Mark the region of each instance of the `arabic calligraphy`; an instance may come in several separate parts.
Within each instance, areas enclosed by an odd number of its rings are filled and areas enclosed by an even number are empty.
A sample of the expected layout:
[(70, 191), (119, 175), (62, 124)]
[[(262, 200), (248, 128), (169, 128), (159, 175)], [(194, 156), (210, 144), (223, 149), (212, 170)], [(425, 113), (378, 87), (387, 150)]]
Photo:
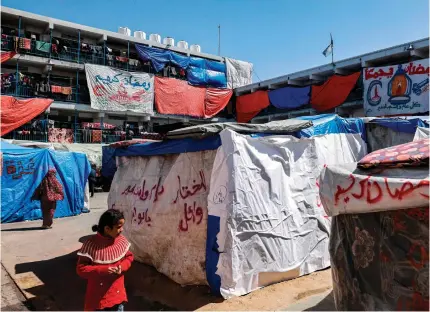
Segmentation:
[(126, 196), (130, 194), (133, 194), (134, 196), (138, 196), (140, 200), (144, 201), (153, 199), (153, 202), (155, 202), (159, 199), (159, 195), (163, 194), (164, 192), (164, 186), (160, 185), (161, 181), (161, 176), (158, 181), (150, 190), (150, 191), (146, 189), (146, 180), (147, 179), (143, 180), (142, 186), (137, 186), (137, 184), (132, 185), (134, 186), (128, 185), (127, 187), (121, 194)]
[[(389, 67), (388, 71), (384, 71), (384, 69), (382, 68), (365, 68), (365, 80), (373, 79), (377, 79), (383, 77), (391, 78), (393, 76), (394, 72), (394, 67)], [(430, 73), (430, 67), (425, 68), (422, 64), (416, 65), (412, 62), (407, 65), (405, 69), (405, 73), (409, 75), (422, 75), (426, 74), (429, 75)]]
[(387, 104), (385, 104), (380, 106), (378, 106), (377, 110), (380, 111), (384, 111), (393, 109), (402, 110), (412, 110), (412, 109), (421, 107), (421, 104), (415, 101), (413, 101), (413, 102), (409, 104), (407, 103), (394, 105), (385, 103)]
[(199, 225), (202, 222), (203, 218), (203, 209), (197, 205), (195, 201), (194, 202), (192, 206), (188, 206), (187, 203), (184, 203), (184, 215), (181, 219), (179, 223), (179, 231), (185, 232), (188, 231), (189, 226), (188, 222), (192, 220), (192, 223)]
[[(400, 188), (395, 188), (394, 191), (390, 188), (387, 178), (384, 178), (384, 185), (381, 186), (377, 181), (371, 180), (371, 175), (359, 182), (359, 193), (349, 193), (356, 184), (356, 179), (351, 173), (350, 177), (351, 183), (345, 188), (337, 184), (336, 194), (335, 192), (334, 197), (336, 206), (343, 195), (345, 204), (349, 202), (350, 196), (358, 200), (364, 199), (369, 204), (374, 204), (380, 201), (387, 195), (392, 199), (400, 201), (413, 193), (417, 190), (423, 188), (427, 189), (427, 194), (430, 183), (428, 180), (422, 180), (415, 185), (410, 180), (403, 183)], [(417, 194), (428, 199), (430, 195), (420, 192)]]
[(131, 222), (132, 220), (132, 224), (135, 223), (137, 223), (137, 225), (146, 224), (149, 228), (151, 225), (150, 221), (151, 222), (152, 221), (148, 213), (148, 209), (147, 209), (143, 212), (139, 212), (138, 214), (135, 206), (133, 209), (132, 217)]
[[(128, 75), (128, 77), (125, 77), (117, 78), (123, 75), (123, 73), (118, 73), (111, 78), (109, 75), (104, 78), (100, 75), (95, 76), (96, 80), (101, 82), (105, 85), (110, 85), (113, 83), (121, 83), (125, 86), (131, 86), (137, 88), (137, 87), (141, 87), (147, 91), (151, 88), (151, 83), (149, 82), (144, 81), (140, 84), (137, 78), (133, 77), (133, 75)], [(133, 81), (131, 80), (134, 79)]]
[(173, 202), (174, 204), (178, 202), (179, 197), (183, 199), (185, 199), (196, 194), (198, 192), (203, 189), (205, 192), (207, 189), (205, 178), (205, 176), (203, 170), (200, 170), (199, 173), (200, 179), (200, 183), (196, 183), (196, 180), (193, 180), (194, 185), (193, 186), (189, 188), (188, 186), (183, 186), (181, 182), (181, 178), (179, 175), (177, 176), (179, 185), (176, 198)]
[(28, 163), (25, 164), (21, 161), (8, 160), (4, 161), (5, 166), (7, 175), (11, 175), (14, 180), (22, 178), (23, 175), (30, 175), (34, 174), (35, 170), (35, 166), (34, 159), (30, 159)]

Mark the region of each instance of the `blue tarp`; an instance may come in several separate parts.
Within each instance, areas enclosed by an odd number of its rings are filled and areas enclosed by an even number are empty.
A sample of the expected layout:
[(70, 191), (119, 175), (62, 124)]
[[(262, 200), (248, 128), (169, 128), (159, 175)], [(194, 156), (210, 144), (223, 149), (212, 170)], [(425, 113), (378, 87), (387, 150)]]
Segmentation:
[(226, 88), (227, 84), (226, 73), (226, 65), (223, 63), (207, 60), (201, 58), (191, 57), (190, 60), (190, 64), (187, 70), (187, 76), (188, 82), (192, 85), (205, 86), (209, 86), (217, 88)]
[(268, 93), (271, 104), (277, 108), (282, 109), (294, 109), (300, 107), (309, 103), (310, 97), (310, 86), (305, 87), (285, 87), (270, 91)]
[(429, 128), (429, 125), (426, 120), (419, 117), (412, 118), (405, 119), (401, 118), (376, 118), (371, 120), (370, 123), (377, 124), (391, 129), (397, 132), (412, 133), (416, 132), (417, 127)]
[(305, 137), (309, 137), (333, 133), (353, 133), (360, 134), (364, 141), (366, 141), (366, 134), (364, 125), (364, 121), (360, 118), (343, 118), (335, 114), (321, 114), (323, 115), (308, 116), (304, 116), (295, 118), (301, 120), (309, 120), (313, 122), (313, 126), (300, 131), (295, 134), (298, 138)]
[(1, 180), (1, 223), (15, 222), (40, 219), (41, 215), (40, 201), (30, 201), (34, 191), (38, 187), (50, 168), (55, 168), (57, 171), (57, 177), (64, 189), (64, 200), (57, 202), (57, 208), (55, 212), (55, 217), (63, 217), (77, 215), (84, 212), (84, 202), (85, 186), (90, 170), (90, 165), (85, 154), (77, 153), (53, 151), (48, 149), (35, 149), (16, 146), (2, 141), (1, 147), (3, 166)]
[(115, 148), (107, 146), (103, 146), (102, 149), (102, 167), (101, 172), (102, 176), (111, 180), (112, 180), (114, 176), (117, 169), (116, 166), (116, 162), (114, 154), (115, 150)]
[(227, 86), (226, 71), (226, 65), (220, 62), (208, 60), (202, 58), (186, 56), (173, 51), (149, 47), (138, 44), (136, 44), (136, 49), (141, 59), (151, 62), (154, 68), (157, 72), (161, 71), (169, 62), (187, 71), (187, 77), (189, 84), (200, 86), (209, 86), (217, 88), (224, 88)]
[(137, 144), (131, 146), (126, 149), (116, 149), (114, 153), (115, 156), (149, 156), (184, 153), (191, 152), (195, 152), (207, 150), (213, 150), (218, 148), (221, 144), (221, 139), (219, 135), (209, 137), (202, 139), (193, 139), (189, 138), (159, 142), (152, 142)]
[(136, 49), (141, 59), (147, 61), (151, 61), (154, 68), (157, 72), (161, 71), (169, 62), (183, 69), (187, 69), (189, 65), (190, 59), (188, 56), (177, 53), (172, 51), (156, 48), (149, 47), (139, 44), (135, 44)]

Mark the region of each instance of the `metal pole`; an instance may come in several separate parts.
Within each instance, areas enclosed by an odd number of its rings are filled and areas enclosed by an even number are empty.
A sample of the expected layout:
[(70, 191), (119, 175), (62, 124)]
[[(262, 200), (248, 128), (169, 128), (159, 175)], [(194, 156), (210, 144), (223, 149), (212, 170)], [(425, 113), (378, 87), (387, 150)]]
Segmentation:
[(128, 40), (127, 55), (127, 72), (129, 69), (129, 64), (130, 50), (130, 43)]
[[(76, 106), (75, 105), (74, 120), (74, 143), (77, 143), (77, 129), (78, 121), (77, 123), (78, 115), (78, 114)], [(76, 104), (80, 103), (79, 102), (79, 94), (78, 90), (79, 84), (78, 82), (79, 78), (79, 70), (77, 70), (76, 75), (76, 90), (75, 94), (76, 100)]]
[(46, 113), (45, 116), (46, 116), (45, 129), (45, 142), (48, 142), (48, 135), (49, 127), (48, 129), (49, 121), (49, 113)]
[(50, 27), (50, 46), (49, 55), (49, 59), (51, 59), (52, 53), (52, 30)]
[(103, 65), (106, 65), (106, 40), (104, 40), (103, 43)]
[(218, 44), (218, 54), (220, 57), (221, 53), (221, 40), (220, 42), (221, 38), (220, 25), (218, 25), (218, 33), (219, 37)]
[(15, 85), (15, 96), (19, 95), (18, 94), (18, 89), (19, 73), (19, 61), (17, 58), (16, 69)]
[(78, 30), (78, 51), (77, 53), (78, 63), (80, 63), (80, 43), (81, 45), (80, 40), (81, 42), (80, 34), (80, 30)]
[(103, 137), (104, 121), (103, 122), (104, 118), (103, 116), (100, 117), (101, 123), (100, 121), (101, 131), (101, 144), (103, 144)]
[[(18, 27), (18, 38), (20, 38), (20, 37), (21, 31), (20, 33), (21, 27), (21, 22), (22, 18), (23, 17), (19, 16)], [(18, 43), (19, 45), (19, 40)]]

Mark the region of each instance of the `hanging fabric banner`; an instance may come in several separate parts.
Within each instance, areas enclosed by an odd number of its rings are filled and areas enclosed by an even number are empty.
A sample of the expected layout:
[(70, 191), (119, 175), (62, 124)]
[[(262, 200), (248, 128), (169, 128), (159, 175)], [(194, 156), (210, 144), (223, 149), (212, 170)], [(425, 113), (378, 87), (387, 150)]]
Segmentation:
[(13, 58), (13, 56), (17, 53), (13, 51), (1, 51), (1, 63), (3, 63), (12, 58)]
[(364, 95), (363, 93), (365, 115), (370, 116), (411, 115), (419, 113), (425, 113), (429, 111), (429, 59), (425, 59), (404, 64), (373, 68), (363, 68), (363, 83)]
[(246, 62), (228, 58), (225, 58), (226, 67), (227, 83), (227, 88), (232, 89), (238, 88), (247, 85), (252, 84), (253, 64)]
[(310, 85), (305, 87), (288, 87), (280, 88), (275, 90), (269, 91), (269, 97), (271, 104), (277, 108), (282, 109), (294, 109), (300, 107), (309, 103), (310, 97)]
[(105, 66), (85, 64), (85, 68), (88, 86), (90, 94), (92, 108), (103, 111), (130, 111), (152, 115), (153, 113), (154, 87), (154, 77), (152, 74), (131, 72), (124, 71)]
[(310, 102), (313, 108), (318, 111), (326, 111), (334, 108), (344, 103), (350, 93), (355, 86), (357, 81), (360, 76), (360, 72), (359, 72), (346, 76), (334, 75), (328, 79), (325, 83), (319, 86), (313, 85), (311, 91), (311, 100)]
[(223, 110), (228, 103), (234, 91), (226, 89), (207, 88), (201, 87), (195, 87), (190, 85), (185, 81), (172, 78), (167, 78), (155, 77), (155, 102), (158, 113), (162, 114), (183, 115), (196, 117), (211, 118)]
[(1, 95), (1, 136), (2, 136), (25, 124), (42, 113), (52, 104), (53, 100), (51, 99), (34, 98), (30, 99), (22, 100), (17, 99), (11, 96)]
[(139, 44), (134, 44), (140, 58), (145, 61), (151, 61), (154, 68), (157, 72), (161, 71), (169, 62), (183, 69), (187, 69), (190, 62), (190, 58), (188, 56), (184, 55), (168, 50), (144, 46)]
[(268, 107), (270, 103), (268, 95), (268, 91), (257, 91), (250, 94), (242, 95), (237, 97), (236, 101), (237, 121), (243, 123), (249, 122), (253, 118), (258, 115), (260, 111)]

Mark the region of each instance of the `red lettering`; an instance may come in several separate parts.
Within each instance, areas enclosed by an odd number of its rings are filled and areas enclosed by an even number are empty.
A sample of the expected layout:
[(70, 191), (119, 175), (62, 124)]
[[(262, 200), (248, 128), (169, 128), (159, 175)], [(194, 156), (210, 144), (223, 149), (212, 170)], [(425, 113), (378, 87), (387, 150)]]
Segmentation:
[[(181, 182), (181, 178), (179, 175), (177, 176), (178, 180), (179, 187), (178, 188), (177, 195), (173, 203), (177, 203), (179, 197), (183, 199), (194, 196), (196, 193), (203, 189), (205, 192), (207, 189), (205, 178), (205, 176), (203, 170), (199, 170), (200, 179), (200, 183), (195, 184), (191, 187), (186, 186), (182, 186)], [(193, 179), (193, 183), (196, 183), (195, 179), (194, 181)]]
[(193, 206), (188, 206), (187, 203), (184, 203), (184, 217), (180, 219), (179, 226), (179, 231), (185, 232), (188, 231), (189, 226), (188, 222), (192, 220), (192, 223), (196, 223), (198, 225), (202, 222), (204, 213), (202, 208), (197, 206), (196, 202), (194, 200)]
[(337, 205), (340, 197), (340, 195), (344, 194), (350, 191), (353, 187), (355, 183), (355, 178), (351, 173), (350, 175), (351, 183), (348, 187), (344, 189), (340, 186), (338, 184), (337, 189), (337, 190), (335, 194), (335, 205)]
[[(429, 261), (429, 257), (428, 252), (424, 247), (418, 244), (414, 243), (410, 248), (407, 256), (409, 261), (412, 266), (419, 270), (423, 268)], [(418, 256), (418, 260), (416, 262), (416, 256)]]

